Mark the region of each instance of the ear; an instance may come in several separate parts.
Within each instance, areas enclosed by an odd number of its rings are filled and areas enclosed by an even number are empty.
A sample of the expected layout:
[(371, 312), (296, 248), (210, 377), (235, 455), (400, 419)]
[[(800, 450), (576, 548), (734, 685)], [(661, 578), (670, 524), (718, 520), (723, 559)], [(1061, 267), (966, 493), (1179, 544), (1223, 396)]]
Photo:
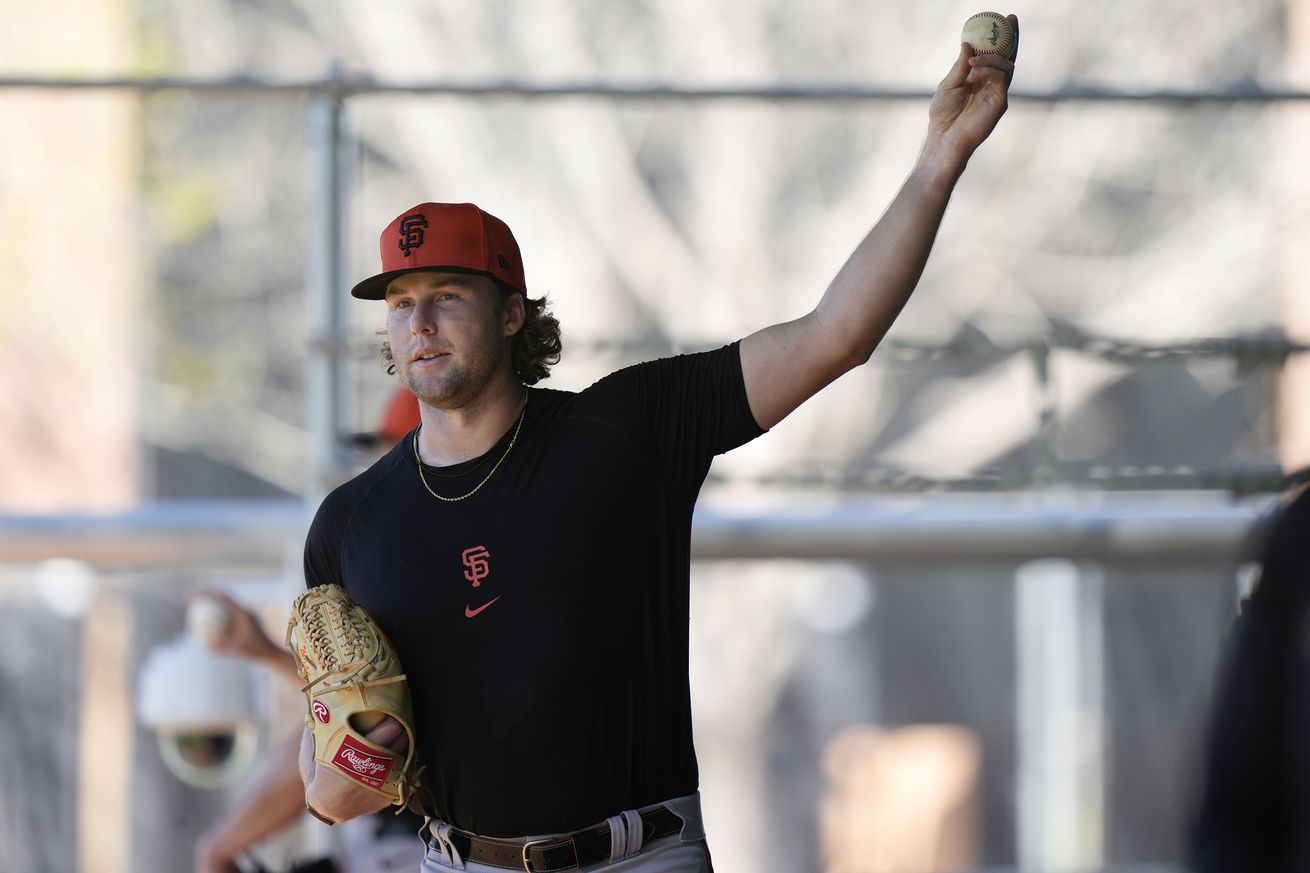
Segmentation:
[(504, 302), (503, 311), (504, 336), (508, 337), (517, 334), (522, 328), (526, 319), (526, 309), (523, 295), (517, 291), (509, 294)]

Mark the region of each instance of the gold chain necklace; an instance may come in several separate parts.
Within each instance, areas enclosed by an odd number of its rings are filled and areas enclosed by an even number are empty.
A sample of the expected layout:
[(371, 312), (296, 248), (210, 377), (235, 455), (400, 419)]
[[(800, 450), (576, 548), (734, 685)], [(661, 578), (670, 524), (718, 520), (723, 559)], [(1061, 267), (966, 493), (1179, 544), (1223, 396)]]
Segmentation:
[(434, 497), (444, 502), (458, 502), (470, 498), (480, 490), (494, 474), (513, 448), (516, 442), (526, 414), (527, 394), (525, 393), (523, 407), (511, 440), (504, 453), (482, 481), (471, 491), (461, 496), (452, 498), (445, 497), (435, 492), (427, 482), (423, 472), (423, 464), (419, 451), (419, 440), (422, 424), (416, 429), (413, 444), (413, 448), (420, 480), (428, 492)]

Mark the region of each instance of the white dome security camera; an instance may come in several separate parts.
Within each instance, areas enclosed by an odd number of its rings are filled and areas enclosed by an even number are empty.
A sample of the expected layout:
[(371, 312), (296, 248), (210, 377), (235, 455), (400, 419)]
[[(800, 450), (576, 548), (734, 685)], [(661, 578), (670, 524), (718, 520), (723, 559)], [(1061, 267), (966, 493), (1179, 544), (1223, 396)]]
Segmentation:
[(169, 770), (185, 783), (202, 788), (217, 788), (230, 784), (248, 768), (257, 750), (259, 730), (252, 668), (235, 658), (212, 653), (190, 633), (151, 649), (140, 671), (136, 710), (142, 723), (156, 732), (162, 757)]

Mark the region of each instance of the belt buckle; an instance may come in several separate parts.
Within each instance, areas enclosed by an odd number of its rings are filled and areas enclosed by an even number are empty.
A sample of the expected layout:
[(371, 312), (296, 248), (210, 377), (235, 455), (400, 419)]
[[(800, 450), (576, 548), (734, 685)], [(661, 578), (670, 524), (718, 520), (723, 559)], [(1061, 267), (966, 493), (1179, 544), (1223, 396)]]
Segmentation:
[[(561, 838), (555, 837), (525, 842), (522, 847), (521, 856), (524, 872), (529, 873), (544, 873), (535, 869), (532, 864), (529, 855), (530, 849), (554, 845), (562, 846), (566, 844), (573, 848), (574, 862), (571, 869), (576, 869), (580, 867), (576, 844), (571, 836)], [(559, 869), (570, 869), (568, 868), (555, 868)]]

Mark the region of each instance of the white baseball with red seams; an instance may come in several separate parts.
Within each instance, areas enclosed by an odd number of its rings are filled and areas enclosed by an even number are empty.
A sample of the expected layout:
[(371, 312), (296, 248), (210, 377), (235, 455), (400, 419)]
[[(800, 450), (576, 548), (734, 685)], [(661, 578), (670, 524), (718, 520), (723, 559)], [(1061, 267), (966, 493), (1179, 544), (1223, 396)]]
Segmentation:
[(961, 37), (961, 42), (967, 42), (976, 54), (993, 54), (1012, 59), (1015, 46), (1015, 33), (1007, 17), (995, 12), (983, 12), (970, 17), (965, 23)]

